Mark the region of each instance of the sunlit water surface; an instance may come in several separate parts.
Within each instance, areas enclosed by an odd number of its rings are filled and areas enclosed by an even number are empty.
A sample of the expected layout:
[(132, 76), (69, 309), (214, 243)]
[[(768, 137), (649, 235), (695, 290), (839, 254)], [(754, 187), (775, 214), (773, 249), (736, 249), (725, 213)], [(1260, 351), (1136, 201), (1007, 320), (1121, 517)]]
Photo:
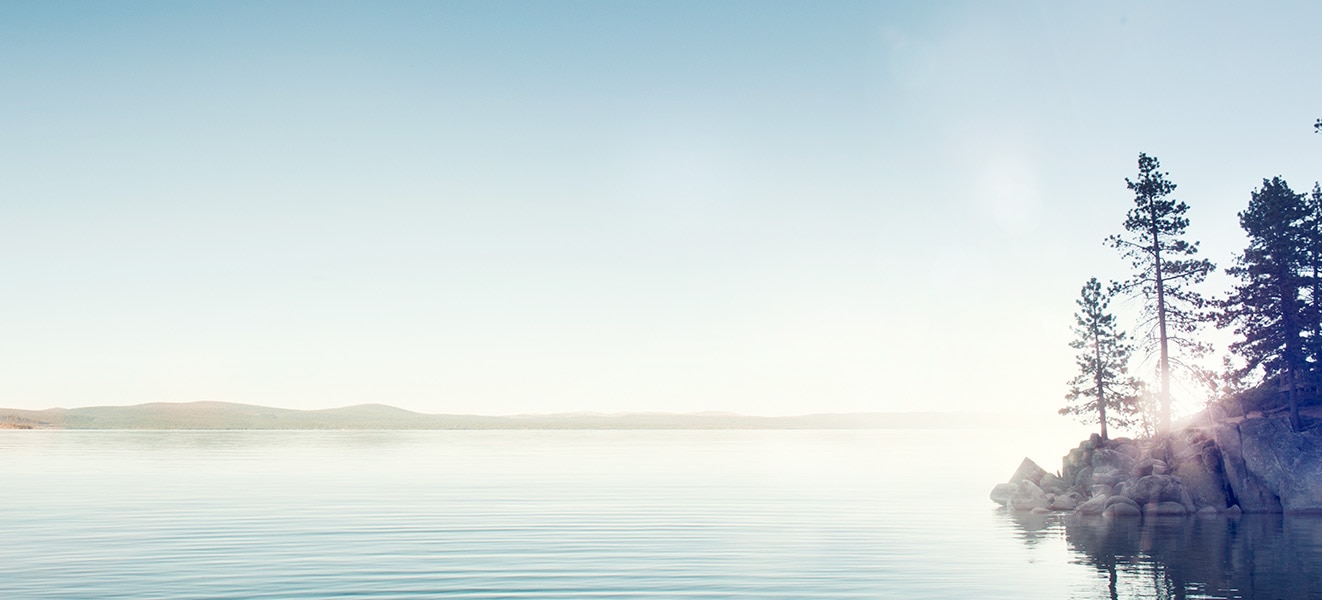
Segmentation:
[(624, 432), (620, 431), (245, 432), (3, 431), (0, 442), (0, 598), (803, 598), (1259, 598), (1322, 597), (1322, 522), (1308, 518), (1185, 519), (1137, 524), (1007, 514), (986, 500), (991, 485), (1005, 478), (1036, 440), (1016, 440), (1004, 433), (915, 431)]

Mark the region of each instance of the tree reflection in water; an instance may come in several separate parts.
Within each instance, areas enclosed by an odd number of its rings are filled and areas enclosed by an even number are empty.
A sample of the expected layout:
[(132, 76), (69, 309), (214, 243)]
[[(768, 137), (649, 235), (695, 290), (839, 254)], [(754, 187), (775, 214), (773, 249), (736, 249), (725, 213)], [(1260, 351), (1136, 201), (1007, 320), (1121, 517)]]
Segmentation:
[(1110, 599), (1275, 599), (1322, 598), (1322, 515), (1244, 515), (1240, 517), (1156, 517), (1124, 519), (1076, 516), (1048, 518), (1039, 515), (1005, 512), (1013, 520), (1026, 544), (1033, 545), (1044, 536), (1058, 535), (1062, 527), (1073, 562), (1093, 567), (1099, 572), (1098, 589), (1104, 585)]

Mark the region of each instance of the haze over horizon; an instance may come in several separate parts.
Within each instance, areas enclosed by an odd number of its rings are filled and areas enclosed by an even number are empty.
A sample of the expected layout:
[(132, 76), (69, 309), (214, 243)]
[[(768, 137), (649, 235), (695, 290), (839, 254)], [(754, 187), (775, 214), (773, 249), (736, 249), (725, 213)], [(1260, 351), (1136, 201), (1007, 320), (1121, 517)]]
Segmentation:
[[(1244, 246), (1236, 217), (1263, 178), (1282, 174), (1298, 192), (1322, 177), (1322, 136), (1311, 131), (1322, 110), (1316, 31), (1322, 5), (955, 3), (322, 3), (0, 3), (0, 282), (0, 406), (25, 409), (210, 400), (302, 409), (381, 403), (425, 413), (730, 412), (768, 416), (831, 412), (954, 411), (1054, 415), (1075, 369), (1069, 331), (1079, 289), (1087, 278), (1121, 279), (1128, 265), (1101, 241), (1121, 228), (1139, 151), (1157, 156), (1191, 209), (1190, 235), (1221, 268)], [(1182, 407), (1198, 405), (1193, 390), (1176, 388)]]

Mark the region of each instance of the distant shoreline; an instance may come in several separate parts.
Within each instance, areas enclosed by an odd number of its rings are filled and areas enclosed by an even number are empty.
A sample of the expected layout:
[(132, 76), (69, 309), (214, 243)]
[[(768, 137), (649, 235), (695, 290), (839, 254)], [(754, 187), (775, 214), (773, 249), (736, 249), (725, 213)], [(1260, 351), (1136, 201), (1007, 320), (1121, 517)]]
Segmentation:
[(1009, 419), (1001, 415), (974, 413), (907, 412), (829, 413), (777, 417), (753, 416), (725, 413), (631, 413), (611, 414), (571, 413), (501, 416), (420, 413), (382, 404), (366, 404), (332, 409), (300, 410), (221, 402), (190, 402), (36, 410), (0, 408), (0, 429), (153, 430), (812, 430), (911, 429), (984, 429), (1005, 427)]

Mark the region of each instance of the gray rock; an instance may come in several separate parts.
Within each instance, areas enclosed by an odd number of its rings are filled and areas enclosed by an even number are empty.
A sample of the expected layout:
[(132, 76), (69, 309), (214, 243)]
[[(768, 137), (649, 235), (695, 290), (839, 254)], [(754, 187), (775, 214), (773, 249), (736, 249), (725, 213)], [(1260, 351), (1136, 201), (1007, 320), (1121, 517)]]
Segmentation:
[(1191, 511), (1193, 503), (1182, 483), (1175, 477), (1168, 475), (1147, 475), (1124, 487), (1123, 496), (1130, 498), (1140, 505), (1170, 501), (1186, 504), (1186, 498)]
[(1158, 503), (1149, 503), (1144, 506), (1144, 514), (1158, 516), (1181, 516), (1189, 514), (1184, 505), (1178, 502), (1166, 501)]
[(1099, 495), (1093, 497), (1076, 507), (1075, 514), (1092, 516), (1101, 515), (1106, 507), (1107, 497)]
[(1270, 491), (1260, 479), (1248, 467), (1243, 456), (1242, 439), (1239, 425), (1232, 423), (1218, 424), (1213, 430), (1216, 444), (1220, 451), (1225, 477), (1237, 503), (1237, 508), (1245, 512), (1259, 512), (1278, 513), (1282, 511), (1282, 505), (1277, 495)]
[(1032, 509), (1040, 507), (1045, 508), (1048, 506), (1048, 500), (1045, 492), (1030, 480), (1023, 480), (1018, 483), (1016, 491), (1011, 497), (1009, 506), (1018, 511), (1031, 511)]
[(1079, 493), (1071, 491), (1067, 493), (1055, 495), (1050, 497), (1048, 507), (1053, 510), (1060, 511), (1072, 511), (1085, 501)]
[(1007, 506), (1018, 487), (1018, 484), (1003, 483), (995, 486), (990, 494), (991, 500), (1003, 506)]
[(1234, 505), (1227, 509), (1225, 512), (1226, 515), (1232, 517), (1237, 517), (1242, 515), (1242, 509), (1238, 505)]
[(1090, 463), (1094, 468), (1095, 472), (1099, 471), (1104, 467), (1112, 467), (1124, 473), (1128, 473), (1133, 467), (1136, 461), (1134, 457), (1127, 453), (1111, 449), (1103, 448), (1093, 452)]
[(1322, 512), (1322, 435), (1316, 430), (1297, 433), (1292, 431), (1286, 419), (1245, 419), (1238, 427), (1244, 463), (1248, 471), (1256, 476), (1272, 494), (1279, 498), (1283, 510), (1290, 512)]
[(1051, 473), (1044, 473), (1036, 484), (1043, 490), (1052, 493), (1061, 493), (1067, 490), (1070, 486), (1061, 478)]
[(1103, 484), (1095, 484), (1090, 487), (1091, 496), (1111, 496), (1114, 492), (1112, 486)]
[(1019, 484), (1022, 481), (1030, 481), (1037, 485), (1042, 478), (1047, 472), (1030, 459), (1025, 457), (1018, 468), (1010, 478), (1009, 483)]
[(1131, 506), (1136, 509), (1140, 509), (1140, 505), (1128, 497), (1116, 495), (1109, 498), (1104, 502), (1104, 507), (1109, 508), (1118, 504), (1126, 504)]
[[(1190, 494), (1195, 507), (1211, 507), (1218, 511), (1227, 507), (1228, 501), (1224, 487), (1225, 480), (1219, 469), (1219, 463), (1209, 469), (1206, 461), (1201, 458), (1185, 461), (1178, 464), (1174, 473), (1184, 485)], [(1206, 453), (1200, 455), (1205, 457)], [(1217, 456), (1219, 462), (1219, 452)]]
[(1045, 507), (1036, 507), (1029, 511), (1033, 514), (1041, 515), (1042, 514), (1048, 514), (1053, 511)]
[(1102, 465), (1104, 466), (1094, 467), (1091, 476), (1091, 485), (1107, 485), (1114, 486), (1126, 480), (1128, 476), (1128, 471), (1112, 465)]
[(1210, 506), (1204, 506), (1196, 511), (1196, 516), (1214, 516), (1220, 513), (1216, 508)]
[(1107, 507), (1102, 514), (1105, 517), (1117, 518), (1132, 517), (1138, 517), (1142, 514), (1139, 508), (1131, 504), (1118, 503)]

